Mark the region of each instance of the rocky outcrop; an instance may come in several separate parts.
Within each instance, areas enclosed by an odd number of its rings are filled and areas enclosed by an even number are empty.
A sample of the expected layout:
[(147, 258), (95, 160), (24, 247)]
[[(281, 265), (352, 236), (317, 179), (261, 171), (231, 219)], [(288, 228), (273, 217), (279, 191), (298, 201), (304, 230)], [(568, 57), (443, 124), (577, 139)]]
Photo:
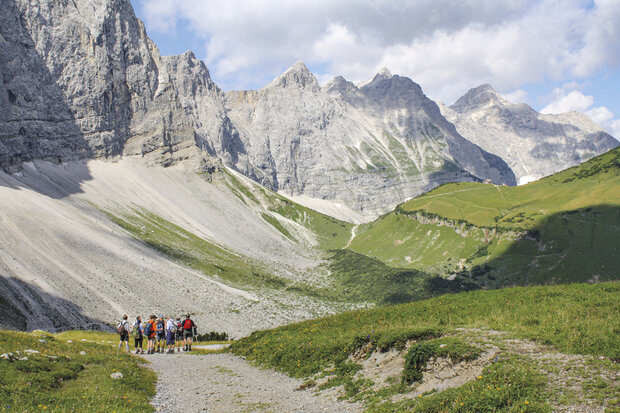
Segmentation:
[(484, 149), (501, 157), (511, 167), (520, 183), (525, 183), (551, 174), (586, 161), (594, 156), (605, 152), (619, 145), (618, 141), (603, 130), (584, 114), (575, 112), (553, 115), (540, 114), (527, 105), (511, 103), (500, 96), (490, 85), (486, 84), (470, 90), (453, 105), (448, 107), (440, 104), (443, 115), (456, 126), (457, 130), (463, 137)]

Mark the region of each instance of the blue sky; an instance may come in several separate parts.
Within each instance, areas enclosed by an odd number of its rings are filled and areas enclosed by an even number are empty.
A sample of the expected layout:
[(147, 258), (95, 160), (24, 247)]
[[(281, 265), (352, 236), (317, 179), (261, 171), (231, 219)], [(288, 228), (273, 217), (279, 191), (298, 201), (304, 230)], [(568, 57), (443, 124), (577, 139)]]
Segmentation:
[(148, 33), (165, 56), (191, 50), (208, 65), (213, 80), (225, 90), (260, 88), (299, 60), (303, 60), (323, 85), (338, 74), (354, 82), (365, 80), (385, 66), (393, 73), (409, 77), (420, 84), (429, 97), (450, 104), (470, 88), (489, 83), (511, 101), (527, 103), (539, 111), (554, 113), (576, 110), (586, 113), (607, 131), (620, 139), (620, 0), (424, 0), (408, 1), (386, 0), (197, 0), (131, 0), (137, 14), (146, 24)]

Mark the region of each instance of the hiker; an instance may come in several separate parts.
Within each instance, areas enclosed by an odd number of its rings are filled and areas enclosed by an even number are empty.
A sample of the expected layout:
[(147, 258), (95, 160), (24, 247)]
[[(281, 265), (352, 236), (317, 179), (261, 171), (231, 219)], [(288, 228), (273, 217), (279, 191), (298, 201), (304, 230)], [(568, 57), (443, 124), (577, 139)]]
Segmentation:
[(157, 353), (163, 353), (165, 349), (165, 328), (164, 317), (162, 313), (156, 321), (156, 335)]
[(183, 332), (182, 323), (180, 317), (176, 317), (176, 326), (177, 328), (175, 341), (176, 345), (176, 350), (181, 353), (181, 346), (183, 342)]
[(167, 317), (166, 324), (166, 342), (168, 349), (169, 354), (174, 354), (175, 341), (177, 329), (176, 323), (174, 321), (171, 317)]
[(147, 349), (147, 354), (153, 354), (155, 351), (155, 340), (156, 332), (155, 315), (151, 315), (148, 320), (144, 327), (144, 336), (148, 338)]
[(123, 341), (124, 341), (126, 345), (127, 352), (130, 353), (129, 342), (130, 328), (129, 324), (127, 320), (129, 315), (124, 314), (122, 321), (120, 321), (117, 327), (117, 332), (120, 336), (120, 341), (118, 347), (120, 351)]
[(135, 354), (144, 354), (143, 347), (143, 340), (144, 336), (143, 331), (143, 325), (140, 314), (138, 315), (135, 321), (132, 326), (132, 334), (134, 338), (135, 344)]
[(183, 322), (183, 327), (184, 347), (184, 351), (191, 351), (193, 331), (196, 326), (194, 322), (190, 318), (190, 314), (188, 313), (185, 320)]

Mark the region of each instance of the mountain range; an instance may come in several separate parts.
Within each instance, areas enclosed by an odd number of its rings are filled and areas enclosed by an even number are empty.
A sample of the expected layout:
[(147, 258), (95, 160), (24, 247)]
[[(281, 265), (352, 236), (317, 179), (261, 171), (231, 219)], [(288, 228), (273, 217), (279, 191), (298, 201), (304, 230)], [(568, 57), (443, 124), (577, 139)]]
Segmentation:
[(260, 90), (223, 92), (211, 79), (205, 65), (190, 52), (176, 56), (161, 56), (133, 11), (129, 0), (106, 0), (94, 3), (46, 1), (35, 4), (21, 0), (3, 0), (2, 35), (0, 50), (2, 76), (0, 132), (0, 164), (6, 172), (17, 170), (23, 161), (41, 159), (56, 162), (89, 158), (117, 159), (130, 156), (142, 158), (147, 164), (165, 166), (191, 159), (199, 170), (215, 159), (271, 189), (318, 208), (348, 211), (341, 217), (367, 222), (402, 201), (446, 182), (486, 180), (507, 185), (538, 178), (570, 166), (617, 146), (618, 142), (581, 114), (541, 115), (525, 105), (509, 104), (486, 85), (472, 90), (449, 108), (441, 107), (424, 95), (420, 86), (409, 79), (382, 71), (359, 87), (339, 76), (322, 88), (301, 61)]
[[(254, 330), (361, 306), (405, 301), (444, 292), (521, 283), (510, 266), (492, 270), (487, 260), (504, 252), (505, 240), (535, 239), (535, 226), (516, 229), (507, 224), (503, 236), (489, 236), (496, 223), (451, 215), (434, 209), (410, 208), (403, 202), (448, 183), (471, 184), (513, 199), (496, 216), (499, 221), (543, 218), (547, 212), (514, 217), (524, 187), (504, 188), (554, 173), (618, 146), (618, 142), (582, 114), (542, 115), (526, 105), (509, 103), (487, 85), (473, 89), (450, 107), (430, 100), (415, 81), (383, 70), (358, 85), (338, 76), (323, 87), (301, 61), (259, 90), (223, 92), (213, 81), (205, 64), (190, 53), (162, 57), (127, 0), (65, 1), (0, 0), (0, 210), (0, 324), (14, 329), (100, 327), (123, 312), (195, 312), (198, 323), (242, 335)], [(593, 207), (608, 187), (614, 195), (616, 158), (607, 161), (612, 178), (600, 185), (552, 186), (560, 193), (566, 188), (579, 189), (582, 202), (575, 208), (570, 199), (558, 198), (554, 214)], [(525, 248), (559, 248), (556, 257), (568, 250), (551, 235)], [(399, 227), (389, 220), (406, 215), (434, 228)], [(438, 233), (427, 246), (433, 252), (425, 262), (426, 251), (413, 246), (413, 240), (422, 241), (437, 228)], [(602, 213), (613, 223), (614, 210), (579, 211), (585, 216)], [(474, 226), (466, 232), (441, 233), (458, 224)], [(593, 274), (590, 269), (577, 280), (608, 276), (608, 270)], [(547, 277), (532, 269), (531, 282), (548, 282)], [(398, 229), (409, 228), (412, 233), (393, 238)], [(471, 273), (482, 269), (484, 275), (472, 280)], [(526, 253), (519, 263), (538, 254)], [(378, 227), (389, 228), (389, 233), (372, 230)]]

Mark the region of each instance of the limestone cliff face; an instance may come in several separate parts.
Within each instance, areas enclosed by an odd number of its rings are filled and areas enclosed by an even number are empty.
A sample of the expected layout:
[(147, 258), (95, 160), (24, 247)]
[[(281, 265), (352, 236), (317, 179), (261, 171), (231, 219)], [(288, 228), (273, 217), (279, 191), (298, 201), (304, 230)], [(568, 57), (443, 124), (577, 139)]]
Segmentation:
[(128, 0), (102, 0), (50, 1), (2, 0), (0, 67), (4, 80), (0, 97), (3, 109), (0, 130), (0, 155), (5, 169), (22, 161), (34, 158), (62, 161), (88, 156), (110, 158), (126, 155), (141, 155), (150, 163), (167, 165), (188, 157), (220, 153), (227, 159), (226, 149), (234, 134), (227, 125), (221, 90), (210, 80), (207, 68), (189, 52), (181, 56), (163, 57), (148, 37), (141, 21), (137, 19)]
[(462, 138), (441, 114), (437, 105), (425, 96), (419, 86), (409, 79), (382, 72), (360, 88), (339, 76), (322, 89), (303, 62), (299, 62), (259, 91), (231, 92), (227, 94), (227, 105), (230, 109), (229, 116), (239, 132), (253, 169), (248, 173), (270, 188), (294, 195), (302, 195), (339, 202), (373, 217), (400, 202), (447, 181), (490, 179), (496, 183), (515, 184), (514, 175), (501, 159), (484, 151)]
[(619, 145), (618, 141), (603, 130), (584, 114), (574, 112), (555, 115), (540, 114), (527, 105), (511, 103), (504, 99), (488, 85), (482, 85), (469, 91), (453, 105), (449, 107), (441, 105), (442, 112), (447, 119), (454, 124), (461, 135), (482, 148), (499, 156), (507, 162), (521, 183), (541, 178), (585, 161), (596, 155), (603, 153)]

